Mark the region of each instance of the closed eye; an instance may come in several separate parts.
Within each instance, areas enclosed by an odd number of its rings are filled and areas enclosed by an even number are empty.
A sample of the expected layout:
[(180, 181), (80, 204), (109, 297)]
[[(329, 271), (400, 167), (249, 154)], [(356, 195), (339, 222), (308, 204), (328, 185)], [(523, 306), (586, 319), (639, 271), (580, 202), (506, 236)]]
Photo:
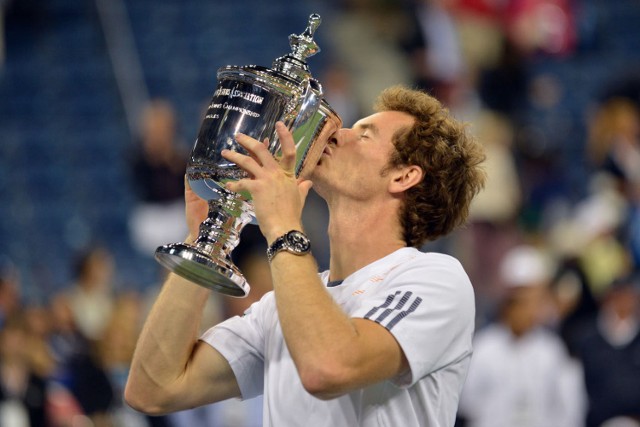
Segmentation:
[(359, 134), (359, 138), (362, 139), (364, 138), (371, 139), (371, 137), (376, 137), (379, 135), (379, 131), (378, 127), (374, 124), (370, 123), (362, 123), (358, 122), (353, 129), (362, 133)]

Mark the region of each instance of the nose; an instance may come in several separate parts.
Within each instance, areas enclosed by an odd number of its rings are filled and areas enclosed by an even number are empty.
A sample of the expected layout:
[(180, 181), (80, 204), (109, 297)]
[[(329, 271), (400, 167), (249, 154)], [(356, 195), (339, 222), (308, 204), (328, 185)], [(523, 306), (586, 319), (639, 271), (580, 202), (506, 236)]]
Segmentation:
[(338, 146), (344, 145), (348, 140), (349, 139), (349, 135), (350, 129), (344, 128), (337, 130), (329, 139), (329, 143)]

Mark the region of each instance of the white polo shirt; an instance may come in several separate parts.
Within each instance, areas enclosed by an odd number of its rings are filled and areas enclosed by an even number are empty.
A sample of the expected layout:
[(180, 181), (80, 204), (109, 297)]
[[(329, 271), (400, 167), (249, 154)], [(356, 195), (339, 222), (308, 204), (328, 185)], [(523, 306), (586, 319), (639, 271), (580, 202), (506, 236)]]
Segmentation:
[[(401, 346), (409, 362), (410, 372), (404, 376), (370, 386), (327, 401), (315, 398), (304, 389), (282, 336), (273, 293), (269, 293), (249, 308), (243, 317), (234, 317), (208, 330), (201, 339), (217, 349), (229, 362), (235, 374), (244, 400), (264, 393), (263, 426), (298, 426), (305, 425), (317, 427), (390, 426), (413, 426), (450, 427), (454, 424), (459, 398), (471, 357), (475, 310), (473, 289), (459, 261), (447, 255), (421, 252), (414, 248), (403, 248), (353, 273), (339, 284), (328, 284), (327, 290), (346, 313), (353, 317), (375, 321), (389, 330)], [(319, 276), (327, 284), (328, 271)]]

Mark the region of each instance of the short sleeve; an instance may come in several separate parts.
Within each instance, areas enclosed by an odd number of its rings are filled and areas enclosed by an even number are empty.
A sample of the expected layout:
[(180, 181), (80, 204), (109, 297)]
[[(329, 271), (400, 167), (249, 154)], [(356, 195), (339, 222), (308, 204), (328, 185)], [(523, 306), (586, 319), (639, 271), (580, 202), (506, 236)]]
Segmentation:
[(410, 372), (394, 381), (399, 386), (407, 387), (414, 384), (423, 377), (469, 356), (471, 352), (475, 313), (475, 305), (472, 286), (462, 267), (455, 258), (438, 254), (429, 254), (432, 256), (419, 257), (396, 268), (378, 285), (376, 291), (357, 307), (351, 316), (364, 318), (379, 323), (392, 333), (402, 349), (410, 364)]
[(234, 373), (244, 400), (252, 398), (263, 394), (264, 386), (264, 335), (259, 317), (261, 310), (260, 304), (265, 301), (261, 301), (252, 305), (243, 316), (235, 316), (207, 330), (200, 339), (219, 351), (228, 361)]

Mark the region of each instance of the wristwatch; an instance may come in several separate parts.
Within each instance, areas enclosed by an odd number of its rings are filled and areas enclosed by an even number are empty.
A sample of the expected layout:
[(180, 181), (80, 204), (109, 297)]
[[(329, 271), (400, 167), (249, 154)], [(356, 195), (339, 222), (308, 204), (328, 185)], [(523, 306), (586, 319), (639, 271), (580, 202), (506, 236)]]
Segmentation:
[(296, 255), (303, 255), (310, 252), (311, 246), (310, 241), (306, 235), (300, 231), (296, 230), (292, 230), (274, 240), (267, 250), (267, 256), (269, 263), (277, 253), (284, 250)]

